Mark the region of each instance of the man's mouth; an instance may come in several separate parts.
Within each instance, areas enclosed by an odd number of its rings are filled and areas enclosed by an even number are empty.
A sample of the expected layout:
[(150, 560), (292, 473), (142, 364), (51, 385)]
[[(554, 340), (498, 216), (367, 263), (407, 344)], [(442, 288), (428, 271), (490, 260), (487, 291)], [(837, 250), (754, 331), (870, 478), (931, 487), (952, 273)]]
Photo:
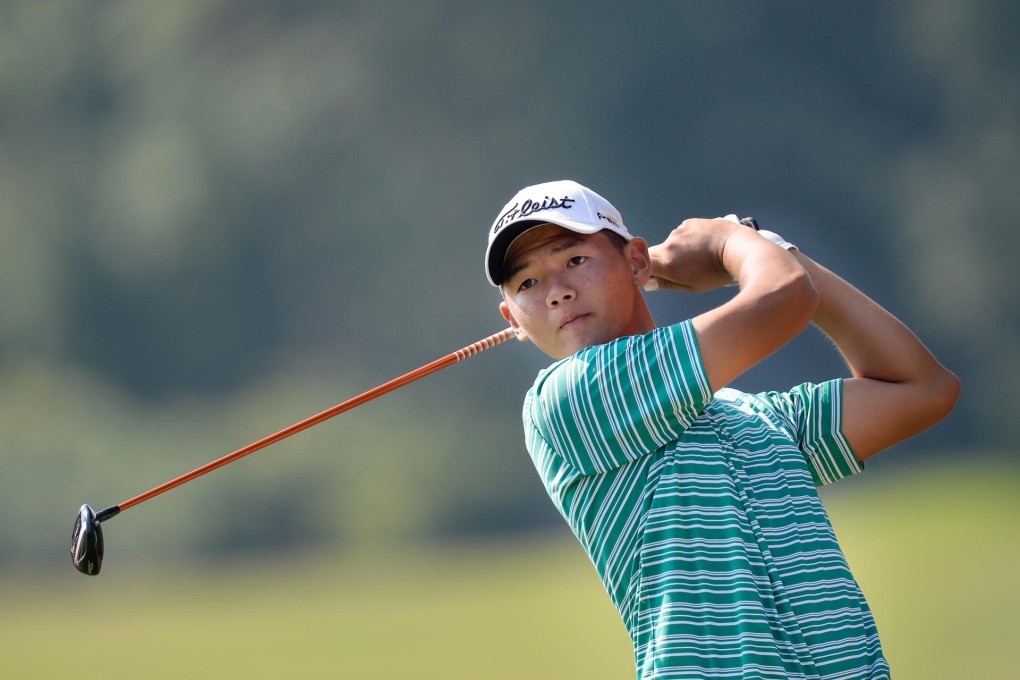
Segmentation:
[(560, 328), (561, 330), (569, 327), (577, 322), (581, 321), (590, 315), (586, 313), (569, 317), (566, 321), (561, 324)]

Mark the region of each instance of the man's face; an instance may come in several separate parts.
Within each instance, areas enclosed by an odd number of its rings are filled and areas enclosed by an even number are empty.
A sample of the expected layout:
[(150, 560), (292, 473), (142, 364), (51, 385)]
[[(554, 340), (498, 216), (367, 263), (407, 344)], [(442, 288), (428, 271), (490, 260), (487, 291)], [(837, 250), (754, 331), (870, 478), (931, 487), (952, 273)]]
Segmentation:
[(505, 276), (502, 286), (504, 302), (499, 306), (503, 315), (517, 331), (519, 338), (531, 340), (544, 352), (556, 359), (565, 358), (586, 347), (611, 341), (619, 337), (647, 332), (655, 328), (639, 290), (650, 274), (647, 246), (641, 239), (633, 239), (621, 251), (603, 231), (590, 235), (579, 234), (555, 225), (544, 225), (532, 229), (514, 241), (505, 259)]

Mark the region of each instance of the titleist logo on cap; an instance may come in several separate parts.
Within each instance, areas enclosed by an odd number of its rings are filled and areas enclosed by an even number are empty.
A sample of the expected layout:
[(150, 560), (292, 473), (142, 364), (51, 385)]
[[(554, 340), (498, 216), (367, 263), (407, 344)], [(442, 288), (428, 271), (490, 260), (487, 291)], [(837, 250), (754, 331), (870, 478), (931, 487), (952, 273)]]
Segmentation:
[(493, 234), (507, 223), (516, 219), (525, 217), (531, 214), (545, 210), (552, 209), (570, 209), (577, 199), (566, 196), (557, 199), (546, 196), (541, 203), (529, 199), (524, 201), (522, 204), (516, 203), (511, 207), (497, 219), (492, 229)]

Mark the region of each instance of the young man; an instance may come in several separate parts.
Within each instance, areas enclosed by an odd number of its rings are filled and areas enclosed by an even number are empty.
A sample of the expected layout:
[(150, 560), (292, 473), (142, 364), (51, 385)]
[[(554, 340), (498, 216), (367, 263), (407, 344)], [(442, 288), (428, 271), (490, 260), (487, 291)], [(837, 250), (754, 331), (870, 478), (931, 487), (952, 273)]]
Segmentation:
[[(503, 208), (491, 229), (486, 257), (487, 278), (502, 291), (501, 312), (523, 341), (531, 341), (558, 362), (540, 373), (525, 399), (523, 415), (528, 449), (552, 499), (588, 553), (632, 637), (638, 678), (889, 678), (871, 611), (848, 568), (815, 488), (861, 471), (864, 459), (937, 423), (953, 409), (961, 386), (902, 323), (856, 289), (776, 236), (726, 219), (687, 219), (655, 248), (629, 233), (619, 212), (603, 197), (572, 181), (557, 181), (524, 188)], [(801, 332), (811, 321), (827, 334), (842, 352), (853, 377), (752, 396), (725, 386)], [(682, 323), (657, 329), (641, 290), (705, 291), (735, 282), (740, 287), (730, 301)]]

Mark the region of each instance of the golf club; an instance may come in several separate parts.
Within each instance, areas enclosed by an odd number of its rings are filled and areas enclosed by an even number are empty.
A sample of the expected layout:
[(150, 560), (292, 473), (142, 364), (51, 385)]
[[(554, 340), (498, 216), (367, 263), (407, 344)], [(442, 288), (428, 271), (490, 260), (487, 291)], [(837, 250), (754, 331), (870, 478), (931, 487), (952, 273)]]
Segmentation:
[(104, 548), (104, 542), (101, 523), (130, 508), (225, 465), (383, 395), (497, 345), (514, 336), (513, 328), (509, 328), (485, 338), (381, 385), (358, 396), (341, 403), (275, 433), (119, 504), (96, 512), (87, 504), (82, 505), (75, 520), (70, 549), (72, 562), (77, 570), (88, 575), (97, 575), (102, 567)]

